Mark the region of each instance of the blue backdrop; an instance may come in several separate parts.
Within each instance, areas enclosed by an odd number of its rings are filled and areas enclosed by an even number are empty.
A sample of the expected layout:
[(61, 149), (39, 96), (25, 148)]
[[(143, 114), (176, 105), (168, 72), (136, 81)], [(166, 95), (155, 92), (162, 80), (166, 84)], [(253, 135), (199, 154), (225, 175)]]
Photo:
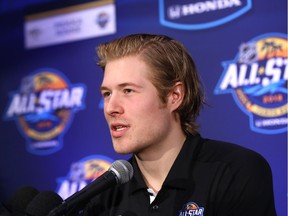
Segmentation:
[[(127, 34), (144, 32), (166, 34), (179, 40), (186, 46), (195, 60), (205, 89), (208, 106), (204, 108), (199, 119), (201, 135), (205, 137), (232, 142), (257, 151), (266, 158), (272, 168), (276, 208), (279, 216), (287, 216), (287, 81), (288, 77), (287, 56), (287, 0), (242, 1), (205, 1), (124, 0), (115, 2), (116, 16), (116, 32), (105, 35), (29, 49), (25, 48), (24, 31), (25, 15), (67, 6), (66, 1), (24, 9), (2, 13), (0, 23), (1, 62), (0, 67), (0, 113), (2, 117), (0, 123), (0, 201), (5, 202), (18, 187), (30, 185), (40, 190), (54, 190), (64, 198), (68, 196), (102, 173), (115, 160), (130, 157), (114, 154), (108, 129), (104, 117), (99, 89), (102, 79), (102, 71), (96, 65), (95, 47), (99, 44)], [(68, 4), (78, 4), (84, 1), (73, 1)], [(101, 16), (104, 20), (109, 21), (109, 17)]]

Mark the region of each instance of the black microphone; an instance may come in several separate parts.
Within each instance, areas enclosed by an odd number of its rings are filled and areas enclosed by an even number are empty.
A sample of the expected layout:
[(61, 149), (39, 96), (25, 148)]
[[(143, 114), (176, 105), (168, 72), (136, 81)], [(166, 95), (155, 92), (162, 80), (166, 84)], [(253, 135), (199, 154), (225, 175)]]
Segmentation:
[(26, 209), (26, 216), (47, 216), (50, 211), (61, 204), (63, 201), (63, 199), (56, 193), (52, 191), (46, 190), (48, 191), (43, 191), (38, 194), (28, 205)]
[(11, 197), (8, 201), (6, 205), (5, 205), (8, 211), (11, 212), (12, 215), (24, 215), (25, 213), (25, 211), (28, 205), (34, 198), (39, 192), (38, 190), (30, 186), (25, 186), (18, 189), (13, 193)]
[(99, 177), (82, 189), (71, 196), (64, 200), (62, 204), (51, 211), (48, 216), (60, 216), (66, 215), (69, 211), (69, 216), (76, 211), (79, 211), (84, 208), (84, 206), (91, 198), (109, 188), (118, 184), (123, 184), (127, 182), (132, 178), (133, 174), (133, 168), (129, 162), (124, 160), (118, 160), (113, 162), (111, 166), (108, 171), (107, 171)]

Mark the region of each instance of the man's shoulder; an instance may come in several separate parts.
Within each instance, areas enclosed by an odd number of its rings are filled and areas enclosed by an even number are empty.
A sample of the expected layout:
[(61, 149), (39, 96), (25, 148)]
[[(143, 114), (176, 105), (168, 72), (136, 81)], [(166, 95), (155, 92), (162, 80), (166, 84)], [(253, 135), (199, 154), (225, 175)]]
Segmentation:
[(203, 138), (201, 142), (201, 149), (198, 155), (198, 161), (213, 163), (222, 163), (226, 165), (233, 171), (237, 171), (237, 170), (241, 169), (247, 173), (253, 173), (256, 169), (258, 174), (261, 172), (265, 173), (270, 172), (270, 167), (266, 159), (259, 153), (254, 150), (248, 148), (231, 142), (222, 141), (211, 139), (205, 139)]

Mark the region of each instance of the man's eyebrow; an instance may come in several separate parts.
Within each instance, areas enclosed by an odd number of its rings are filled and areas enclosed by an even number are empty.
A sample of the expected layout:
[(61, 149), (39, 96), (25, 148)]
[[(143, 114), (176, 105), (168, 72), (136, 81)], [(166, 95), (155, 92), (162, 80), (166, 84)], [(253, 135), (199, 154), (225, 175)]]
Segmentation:
[(100, 89), (100, 91), (108, 90), (110, 89), (104, 86), (101, 86)]
[(142, 88), (142, 86), (131, 82), (124, 82), (126, 83), (122, 83), (117, 86), (124, 88), (122, 87), (131, 86), (138, 88)]
[[(122, 88), (129, 86), (135, 87), (138, 88), (142, 88), (143, 86), (130, 82), (127, 82), (119, 84), (118, 83), (117, 87)], [(101, 86), (100, 89), (100, 91), (108, 90), (111, 89), (105, 86)]]

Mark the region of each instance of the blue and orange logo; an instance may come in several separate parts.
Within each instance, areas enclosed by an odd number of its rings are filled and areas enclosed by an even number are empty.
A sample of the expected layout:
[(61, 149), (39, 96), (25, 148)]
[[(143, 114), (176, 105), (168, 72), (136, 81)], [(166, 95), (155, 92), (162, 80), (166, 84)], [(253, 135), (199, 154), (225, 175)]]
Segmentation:
[(199, 207), (195, 202), (190, 202), (186, 204), (185, 204), (179, 212), (179, 216), (203, 216), (204, 214), (204, 209), (203, 207)]
[(47, 155), (55, 152), (61, 149), (63, 144), (62, 140), (64, 135), (71, 123), (75, 112), (85, 107), (84, 100), (86, 92), (86, 88), (84, 84), (71, 85), (67, 78), (57, 70), (49, 68), (43, 68), (45, 69), (40, 69), (28, 76), (23, 78), (19, 90), (10, 94), (10, 101), (4, 116), (4, 120), (15, 120), (21, 132), (26, 139), (27, 147), (28, 151), (34, 154)]
[(160, 24), (172, 28), (184, 30), (197, 30), (206, 29), (222, 25), (231, 21), (241, 16), (249, 11), (252, 7), (252, 0), (216, 0), (212, 1), (194, 0), (186, 1), (188, 0), (159, 0), (159, 12)]
[(68, 198), (70, 196), (83, 188), (94, 180), (96, 179), (109, 169), (113, 161), (111, 158), (101, 155), (91, 155), (71, 164), (70, 170), (67, 176), (57, 179), (58, 185), (56, 192), (64, 199)]
[(257, 37), (246, 43), (240, 45), (239, 51), (234, 60), (223, 62), (224, 70), (214, 92), (216, 94), (222, 94), (231, 93), (236, 103), (241, 110), (249, 116), (251, 130), (259, 133), (272, 134), (282, 133), (287, 131), (287, 114), (288, 110), (287, 99), (288, 61), (288, 50), (287, 35), (279, 33), (269, 33)]

